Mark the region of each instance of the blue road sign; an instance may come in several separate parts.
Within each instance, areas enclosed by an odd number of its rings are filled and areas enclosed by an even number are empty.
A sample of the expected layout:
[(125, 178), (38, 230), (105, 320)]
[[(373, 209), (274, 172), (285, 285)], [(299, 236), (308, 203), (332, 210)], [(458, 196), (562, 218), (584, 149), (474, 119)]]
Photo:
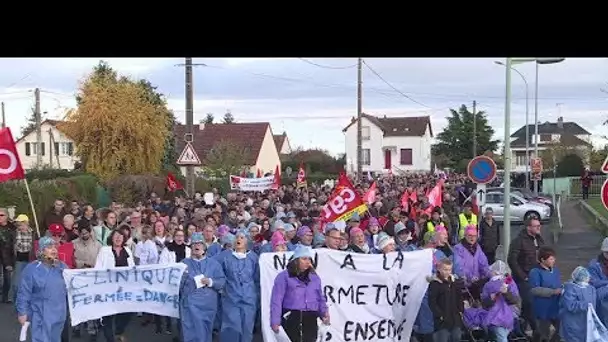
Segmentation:
[(467, 173), (469, 178), (474, 182), (478, 184), (486, 184), (492, 181), (496, 176), (496, 172), (497, 170), (495, 162), (490, 158), (486, 156), (479, 156), (472, 159), (469, 163), (467, 169)]

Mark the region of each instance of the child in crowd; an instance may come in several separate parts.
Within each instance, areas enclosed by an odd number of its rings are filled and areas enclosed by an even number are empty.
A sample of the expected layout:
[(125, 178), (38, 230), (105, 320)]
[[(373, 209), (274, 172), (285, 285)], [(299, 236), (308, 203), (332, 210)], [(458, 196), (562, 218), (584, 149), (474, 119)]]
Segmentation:
[[(559, 329), (559, 320), (558, 316), (559, 308), (559, 301), (563, 290), (562, 288), (560, 272), (555, 266), (556, 258), (555, 251), (549, 247), (541, 247), (538, 254), (539, 264), (529, 272), (529, 278), (528, 280), (531, 290), (530, 290), (535, 318), (538, 322), (537, 329), (534, 333), (534, 341), (541, 341), (560, 342)], [(551, 337), (551, 326), (555, 327), (555, 333)]]
[(433, 278), (429, 286), (429, 305), (433, 315), (434, 325), (435, 329), (434, 338), (434, 342), (460, 342), (461, 334), (462, 321), (461, 317), (464, 311), (464, 304), (462, 298), (462, 293), (464, 286), (461, 280), (457, 279), (453, 272), (453, 264), (451, 260), (446, 257), (438, 261), (437, 274)]

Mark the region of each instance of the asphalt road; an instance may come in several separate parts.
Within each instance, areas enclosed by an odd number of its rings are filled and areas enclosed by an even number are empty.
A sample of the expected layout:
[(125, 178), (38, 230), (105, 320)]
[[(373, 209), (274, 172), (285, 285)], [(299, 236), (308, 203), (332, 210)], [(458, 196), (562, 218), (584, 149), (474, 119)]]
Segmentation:
[[(145, 327), (141, 325), (142, 318), (134, 318), (129, 325), (126, 335), (129, 342), (171, 342), (173, 337), (177, 336), (177, 331), (175, 325), (173, 335), (159, 334), (155, 334), (154, 329), (154, 324), (150, 324)], [(18, 341), (20, 327), (17, 322), (13, 304), (0, 304), (0, 330), (2, 338), (0, 340), (5, 341)], [(512, 225), (511, 234), (512, 238), (516, 236), (523, 227), (520, 225)], [(72, 338), (72, 342), (87, 342), (90, 340), (84, 336), (80, 338)], [(262, 338), (259, 335), (254, 338), (254, 342), (262, 342)], [(105, 339), (100, 335), (97, 341), (101, 342), (105, 342)]]

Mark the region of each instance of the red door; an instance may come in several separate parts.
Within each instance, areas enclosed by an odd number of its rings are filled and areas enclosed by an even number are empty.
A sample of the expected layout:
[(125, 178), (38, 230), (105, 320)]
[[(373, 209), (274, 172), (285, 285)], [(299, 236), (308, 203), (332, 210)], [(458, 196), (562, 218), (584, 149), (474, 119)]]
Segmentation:
[(391, 151), (388, 149), (385, 150), (384, 159), (385, 164), (384, 168), (390, 170), (392, 167), (391, 155)]

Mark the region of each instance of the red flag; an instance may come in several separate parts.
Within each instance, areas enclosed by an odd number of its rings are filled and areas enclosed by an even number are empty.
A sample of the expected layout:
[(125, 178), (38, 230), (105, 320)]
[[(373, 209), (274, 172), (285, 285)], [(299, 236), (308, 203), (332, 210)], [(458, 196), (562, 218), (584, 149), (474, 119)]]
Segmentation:
[(333, 222), (354, 211), (361, 206), (366, 206), (364, 200), (357, 194), (353, 185), (344, 172), (341, 172), (339, 176), (337, 184), (332, 194), (331, 194), (322, 210), (321, 217), (324, 222)]
[(303, 162), (301, 162), (299, 168), (298, 174), (297, 175), (297, 179), (296, 183), (297, 187), (305, 187), (307, 186), (306, 173)]
[(240, 177), (244, 178), (248, 176), (247, 175), (246, 169), (243, 169), (241, 173)]
[(280, 169), (278, 164), (275, 169), (274, 176), (274, 181), (273, 188), (275, 189), (279, 189), (281, 185)]
[(376, 182), (373, 182), (372, 184), (364, 196), (364, 199), (366, 203), (371, 205), (372, 204), (376, 201), (375, 200), (377, 189)]
[(260, 169), (257, 169), (256, 179), (257, 178), (262, 178), (262, 174)]
[(478, 216), (479, 216), (479, 209), (480, 209), (478, 205), (477, 206), (477, 201), (476, 197), (477, 197), (476, 195), (472, 197), (471, 202), (471, 209), (472, 213)]
[(12, 180), (18, 180), (25, 179), (25, 173), (20, 160), (10, 128), (2, 128), (0, 131), (0, 183)]
[(169, 172), (166, 177), (166, 182), (168, 190), (172, 192), (174, 191), (183, 189), (183, 187), (182, 185), (176, 178), (173, 174)]

